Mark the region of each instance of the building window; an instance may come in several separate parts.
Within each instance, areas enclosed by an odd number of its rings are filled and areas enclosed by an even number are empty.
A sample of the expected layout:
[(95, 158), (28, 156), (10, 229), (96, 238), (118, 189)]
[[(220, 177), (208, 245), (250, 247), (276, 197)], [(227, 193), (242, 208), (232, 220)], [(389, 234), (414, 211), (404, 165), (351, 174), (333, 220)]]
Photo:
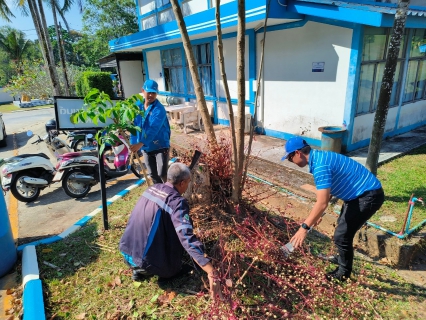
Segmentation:
[[(195, 92), (193, 82), (190, 73), (187, 61), (187, 59), (183, 59), (184, 55), (184, 51), (183, 48), (174, 48), (176, 49), (162, 50), (161, 53), (161, 58), (163, 67), (163, 71), (165, 83), (165, 90), (172, 93), (189, 94), (195, 95)], [(212, 96), (213, 79), (212, 78), (211, 47), (209, 42), (205, 44), (197, 45), (193, 45), (193, 50), (198, 69), (201, 84), (205, 95), (208, 96)], [(186, 72), (186, 91), (185, 93), (184, 68)]]
[(165, 90), (170, 92), (177, 93), (184, 93), (184, 84), (183, 67), (182, 52), (183, 52), (181, 48), (175, 48), (161, 51), (161, 57), (163, 66), (165, 85)]
[(157, 19), (156, 15), (151, 15), (141, 20), (142, 28), (142, 30), (145, 30), (156, 26), (157, 24)]
[(175, 20), (175, 16), (174, 13), (171, 8), (169, 9), (167, 9), (158, 13), (158, 20), (160, 25), (163, 24), (167, 23), (171, 21)]
[[(357, 115), (367, 113), (375, 112), (377, 106), (387, 55), (388, 44), (390, 40), (390, 28), (380, 28), (366, 27), (364, 31), (364, 37), (360, 79), (357, 106)], [(407, 36), (405, 34), (401, 41), (401, 45), (397, 63), (389, 106), (396, 106), (398, 103), (398, 98), (401, 88), (401, 76), (404, 59)]]
[(156, 7), (159, 8), (165, 5), (170, 3), (170, 0), (156, 0)]
[(426, 99), (426, 29), (415, 29), (413, 32), (413, 36), (411, 40), (411, 47), (408, 65), (408, 69), (404, 91), (403, 98), (403, 103), (408, 103), (413, 102), (419, 100)]
[[(212, 96), (212, 83), (213, 85), (212, 76), (212, 71), (211, 56), (210, 43), (205, 43), (207, 44), (195, 45), (193, 46), (193, 50), (195, 59), (197, 63), (200, 80), (205, 95)], [(188, 93), (195, 94), (194, 86), (190, 72), (187, 66), (187, 83)]]

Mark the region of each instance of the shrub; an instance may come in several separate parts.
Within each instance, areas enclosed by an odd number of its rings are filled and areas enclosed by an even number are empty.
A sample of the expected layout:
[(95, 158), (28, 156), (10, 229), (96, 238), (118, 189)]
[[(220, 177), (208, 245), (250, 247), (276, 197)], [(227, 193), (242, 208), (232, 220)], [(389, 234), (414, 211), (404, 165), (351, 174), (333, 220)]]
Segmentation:
[(76, 83), (76, 87), (77, 95), (83, 97), (87, 95), (91, 89), (95, 88), (102, 92), (102, 91), (109, 95), (111, 98), (114, 97), (112, 80), (109, 72), (105, 72), (85, 71), (81, 76)]

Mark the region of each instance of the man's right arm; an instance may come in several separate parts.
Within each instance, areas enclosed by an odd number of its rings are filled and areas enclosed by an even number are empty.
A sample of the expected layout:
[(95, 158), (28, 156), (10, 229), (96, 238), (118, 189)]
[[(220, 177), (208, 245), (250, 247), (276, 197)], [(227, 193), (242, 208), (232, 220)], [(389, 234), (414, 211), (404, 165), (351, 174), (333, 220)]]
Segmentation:
[(172, 215), (172, 221), (180, 241), (183, 247), (194, 260), (208, 275), (210, 287), (210, 293), (212, 298), (218, 298), (222, 299), (222, 296), (220, 288), (220, 280), (209, 258), (206, 257), (204, 253), (204, 246), (193, 233), (193, 227), (191, 222), (189, 219), (189, 207), (186, 200), (182, 200)]

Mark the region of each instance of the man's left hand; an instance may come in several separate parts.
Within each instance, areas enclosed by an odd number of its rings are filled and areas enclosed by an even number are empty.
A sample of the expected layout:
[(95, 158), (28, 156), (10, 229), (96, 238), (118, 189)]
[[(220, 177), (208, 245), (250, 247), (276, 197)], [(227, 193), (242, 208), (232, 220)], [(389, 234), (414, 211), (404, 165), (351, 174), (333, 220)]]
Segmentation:
[(308, 231), (305, 229), (300, 227), (298, 231), (296, 233), (291, 239), (290, 241), (293, 245), (294, 248), (301, 246), (307, 235)]

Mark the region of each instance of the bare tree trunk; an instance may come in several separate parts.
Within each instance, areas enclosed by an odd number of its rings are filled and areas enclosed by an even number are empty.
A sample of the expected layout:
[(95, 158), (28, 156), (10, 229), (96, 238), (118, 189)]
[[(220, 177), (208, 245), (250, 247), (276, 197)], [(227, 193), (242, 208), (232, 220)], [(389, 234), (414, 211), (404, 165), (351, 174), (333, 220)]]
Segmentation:
[(245, 99), (246, 95), (245, 88), (245, 18), (245, 0), (238, 0), (238, 16), (237, 39), (237, 80), (238, 92), (237, 96), (238, 102), (238, 114), (236, 132), (237, 160), (236, 167), (238, 170), (234, 176), (232, 197), (233, 203), (238, 203), (241, 196), (242, 188), (241, 190), (242, 172), (245, 157), (244, 152), (244, 133)]
[(69, 82), (68, 80), (67, 71), (64, 52), (63, 43), (61, 37), (61, 33), (59, 29), (56, 12), (55, 1), (53, 0), (51, 2), (52, 11), (54, 22), (55, 30), (57, 38), (59, 54), (63, 74), (65, 90), (65, 94), (66, 96), (70, 96)]
[(220, 0), (215, 0), (216, 8), (216, 19), (217, 37), (218, 55), (220, 66), (220, 70), (225, 92), (229, 114), (230, 124), (231, 137), (232, 141), (233, 157), (234, 167), (234, 173), (238, 172), (238, 168), (236, 167), (237, 163), (237, 152), (235, 132), (234, 117), (233, 108), (230, 95), (229, 88), (227, 81), (227, 77), (225, 69), (225, 64), (224, 60), (223, 47), (222, 35), (220, 19)]
[(208, 111), (204, 94), (200, 81), (197, 64), (195, 59), (186, 26), (178, 0), (170, 0), (175, 17), (182, 37), (185, 53), (187, 58), (192, 79), (196, 96), (198, 106), (201, 113), (202, 118), (205, 130), (208, 140), (212, 143), (216, 145), (217, 141), (214, 130), (213, 125), (211, 121), (210, 115)]
[(244, 190), (245, 183), (247, 175), (249, 161), (250, 157), (253, 138), (254, 132), (254, 123), (255, 119), (257, 119), (258, 97), (260, 89), (260, 79), (262, 78), (264, 62), (264, 53), (265, 49), (266, 33), (267, 23), (270, 5), (271, 0), (268, 0), (266, 9), (266, 13), (264, 23), (264, 27), (262, 45), (262, 50), (260, 62), (259, 70), (257, 78), (257, 83), (255, 101), (255, 109), (254, 114), (251, 118), (250, 124), (250, 135), (248, 144), (248, 148), (246, 157), (241, 186), (241, 191)]
[(410, 0), (399, 0), (398, 7), (395, 17), (392, 34), (390, 40), (388, 53), (379, 96), (377, 108), (375, 115), (372, 132), (367, 158), (366, 162), (366, 166), (375, 176), (377, 173), (378, 162), (383, 135), (387, 117), (394, 78), (400, 47), (402, 37), (404, 33), (407, 12)]
[[(52, 62), (48, 49), (46, 38), (46, 34), (43, 29), (37, 4), (35, 0), (28, 0), (29, 7), (32, 18), (35, 26), (44, 60), (48, 68), (53, 90), (54, 95), (60, 95), (60, 87), (55, 67), (54, 60)], [(56, 78), (55, 76), (56, 73)]]
[(40, 14), (41, 27), (42, 35), (44, 32), (44, 36), (47, 46), (48, 50), (45, 56), (49, 56), (50, 58), (51, 64), (47, 67), (49, 67), (49, 72), (52, 72), (52, 74), (55, 80), (54, 80), (53, 84), (55, 91), (55, 95), (61, 95), (61, 92), (59, 79), (56, 68), (56, 64), (54, 59), (53, 50), (49, 35), (48, 34), (48, 30), (46, 22), (42, 0), (38, 0), (38, 7)]

